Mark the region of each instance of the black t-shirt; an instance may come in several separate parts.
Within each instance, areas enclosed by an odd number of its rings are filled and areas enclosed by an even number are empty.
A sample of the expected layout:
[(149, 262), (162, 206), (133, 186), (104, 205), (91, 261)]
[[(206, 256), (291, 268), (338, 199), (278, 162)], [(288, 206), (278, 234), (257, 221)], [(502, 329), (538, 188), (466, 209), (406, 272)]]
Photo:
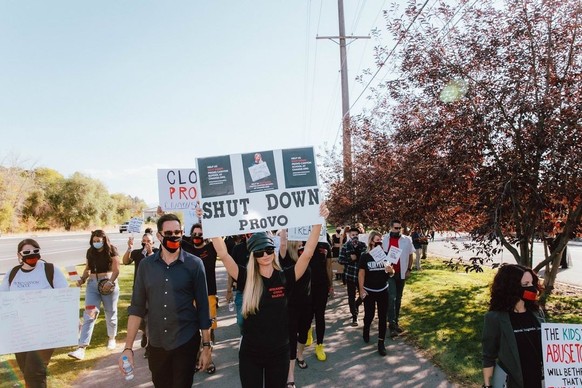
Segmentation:
[(208, 295), (217, 295), (216, 274), (216, 267), (217, 253), (212, 243), (213, 242), (209, 242), (202, 247), (200, 249), (191, 243), (182, 243), (182, 248), (187, 252), (192, 254), (200, 258), (204, 265), (207, 285), (208, 291)]
[(112, 257), (118, 256), (118, 252), (116, 247), (112, 245), (110, 248), (110, 252), (108, 255), (105, 250), (99, 251), (92, 247), (89, 248), (86, 255), (87, 260), (89, 269), (93, 274), (98, 273), (104, 273), (112, 271)]
[(541, 387), (542, 371), (542, 358), (541, 335), (541, 329), (540, 324), (536, 317), (529, 310), (524, 313), (518, 313), (510, 312), (509, 315), (515, 337), (517, 344), (524, 383), (524, 387)]
[(387, 288), (387, 282), (390, 276), (385, 272), (385, 268), (387, 261), (383, 260), (377, 263), (369, 253), (365, 253), (360, 256), (358, 269), (365, 269), (364, 288), (368, 291), (377, 292), (382, 291)]
[[(301, 278), (297, 280), (292, 292), (288, 297), (288, 303), (295, 306), (298, 305), (304, 305), (306, 306), (311, 303), (311, 289), (310, 285), (311, 281), (311, 271), (309, 267), (307, 267), (305, 272)], [(279, 260), (280, 264), (283, 269), (292, 268), (294, 269), (295, 263), (288, 254), (283, 258), (279, 254)]]
[[(145, 249), (141, 248), (139, 249), (135, 249), (131, 251), (129, 258), (129, 263), (130, 265), (133, 261), (135, 263), (134, 272), (134, 279), (135, 281), (135, 276), (137, 273), (138, 267), (141, 261), (147, 256), (143, 254), (144, 250)], [(152, 250), (152, 254), (156, 253), (158, 250), (158, 248), (153, 248)]]
[(317, 286), (322, 286), (329, 287), (329, 278), (327, 272), (327, 261), (330, 256), (330, 244), (323, 242), (319, 242), (316, 247), (312, 258), (310, 261), (309, 266), (311, 270), (311, 284)]
[[(274, 270), (270, 279), (261, 276), (264, 288), (257, 313), (243, 319), (241, 352), (261, 354), (263, 356), (278, 352), (289, 344), (287, 297), (292, 292), (295, 285), (295, 276), (294, 267), (290, 267), (280, 271)], [(237, 281), (243, 291), (246, 282), (247, 274), (246, 267), (239, 266), (239, 273)]]

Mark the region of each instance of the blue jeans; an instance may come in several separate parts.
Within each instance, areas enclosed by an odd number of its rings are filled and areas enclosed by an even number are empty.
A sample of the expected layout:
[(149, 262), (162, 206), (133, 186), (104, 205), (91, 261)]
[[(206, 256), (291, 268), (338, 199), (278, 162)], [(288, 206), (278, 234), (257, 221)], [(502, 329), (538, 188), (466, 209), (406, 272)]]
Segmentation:
[[(118, 283), (110, 295), (101, 295), (97, 288), (97, 280), (89, 278), (87, 282), (85, 301), (85, 310), (83, 316), (83, 324), (81, 330), (79, 341), (79, 346), (88, 346), (91, 340), (95, 322), (99, 314), (102, 302), (105, 313), (105, 319), (109, 338), (115, 338), (117, 331), (117, 306), (120, 292)], [(87, 306), (95, 306), (95, 313), (91, 314), (87, 311)]]
[(237, 289), (235, 292), (235, 302), (237, 317), (237, 325), (238, 325), (241, 332), (242, 332), (243, 321), (242, 310), (243, 297), (243, 293)]
[(405, 283), (405, 279), (401, 279), (400, 274), (395, 274), (394, 276), (389, 278), (388, 285), (389, 283), (388, 294), (388, 309), (387, 313), (388, 317), (388, 321), (390, 328), (392, 328), (397, 325), (398, 325), (402, 295), (403, 295), (403, 290)]

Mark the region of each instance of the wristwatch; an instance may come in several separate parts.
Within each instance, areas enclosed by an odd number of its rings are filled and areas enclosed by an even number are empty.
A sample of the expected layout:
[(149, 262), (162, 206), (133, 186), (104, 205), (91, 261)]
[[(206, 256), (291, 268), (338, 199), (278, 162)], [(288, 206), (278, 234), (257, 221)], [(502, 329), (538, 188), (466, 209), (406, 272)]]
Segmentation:
[(207, 347), (211, 349), (212, 349), (212, 347), (211, 342), (203, 342), (202, 345), (203, 347)]

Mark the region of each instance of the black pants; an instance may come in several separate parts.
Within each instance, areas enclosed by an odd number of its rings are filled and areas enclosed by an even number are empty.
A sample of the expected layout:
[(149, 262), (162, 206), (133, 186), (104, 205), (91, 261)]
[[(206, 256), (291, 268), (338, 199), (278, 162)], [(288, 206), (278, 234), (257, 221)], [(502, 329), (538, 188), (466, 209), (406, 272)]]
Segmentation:
[(250, 351), (246, 352), (242, 349), (244, 345), (242, 344), (239, 353), (239, 375), (242, 388), (277, 388), (285, 388), (289, 369), (289, 348), (287, 345), (272, 353), (263, 353)]
[(365, 297), (363, 302), (364, 306), (364, 331), (369, 330), (372, 320), (374, 319), (376, 306), (377, 306), (379, 323), (378, 322), (379, 331), (379, 335), (378, 339), (385, 339), (387, 326), (387, 322), (388, 294), (388, 289), (380, 292), (368, 292), (368, 295)]
[(328, 289), (327, 284), (312, 284), (311, 289), (312, 302), (313, 310), (313, 315), (315, 319), (316, 337), (317, 344), (322, 344), (323, 342), (325, 331), (325, 312), (328, 299)]
[(27, 388), (46, 388), (47, 384), (46, 380), (47, 376), (47, 367), (54, 350), (55, 349), (46, 349), (42, 350), (17, 353), (15, 354), (18, 365), (24, 377)]
[(148, 360), (149, 368), (152, 374), (152, 380), (155, 387), (160, 388), (172, 387), (173, 388), (190, 388), (193, 383), (193, 378), (195, 371), (197, 353), (200, 346), (200, 333), (197, 331), (191, 340), (175, 349), (169, 350), (149, 345), (147, 348), (149, 353)]
[(305, 304), (297, 305), (288, 304), (289, 328), (289, 351), (290, 359), (292, 360), (296, 359), (297, 353), (297, 342), (305, 344), (307, 339), (307, 333), (311, 324), (312, 313), (311, 305), (307, 301)]
[(348, 280), (346, 283), (347, 287), (348, 301), (349, 308), (353, 319), (356, 319), (358, 315), (358, 308), (357, 308), (355, 303), (356, 299), (356, 290), (358, 289), (358, 285)]

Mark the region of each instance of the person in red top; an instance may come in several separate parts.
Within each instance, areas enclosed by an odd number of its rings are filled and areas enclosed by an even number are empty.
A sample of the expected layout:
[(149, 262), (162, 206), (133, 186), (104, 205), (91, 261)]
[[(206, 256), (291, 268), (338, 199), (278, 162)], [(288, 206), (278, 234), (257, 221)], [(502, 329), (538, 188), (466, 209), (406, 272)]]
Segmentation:
[(411, 238), (401, 234), (402, 226), (400, 220), (392, 220), (390, 224), (391, 226), (390, 233), (383, 238), (383, 248), (389, 253), (392, 248), (398, 253), (398, 261), (393, 266), (395, 275), (388, 280), (389, 287), (388, 304), (388, 319), (391, 338), (393, 338), (404, 331), (399, 325), (399, 318), (402, 295), (406, 279), (410, 276), (414, 252), (415, 252)]

